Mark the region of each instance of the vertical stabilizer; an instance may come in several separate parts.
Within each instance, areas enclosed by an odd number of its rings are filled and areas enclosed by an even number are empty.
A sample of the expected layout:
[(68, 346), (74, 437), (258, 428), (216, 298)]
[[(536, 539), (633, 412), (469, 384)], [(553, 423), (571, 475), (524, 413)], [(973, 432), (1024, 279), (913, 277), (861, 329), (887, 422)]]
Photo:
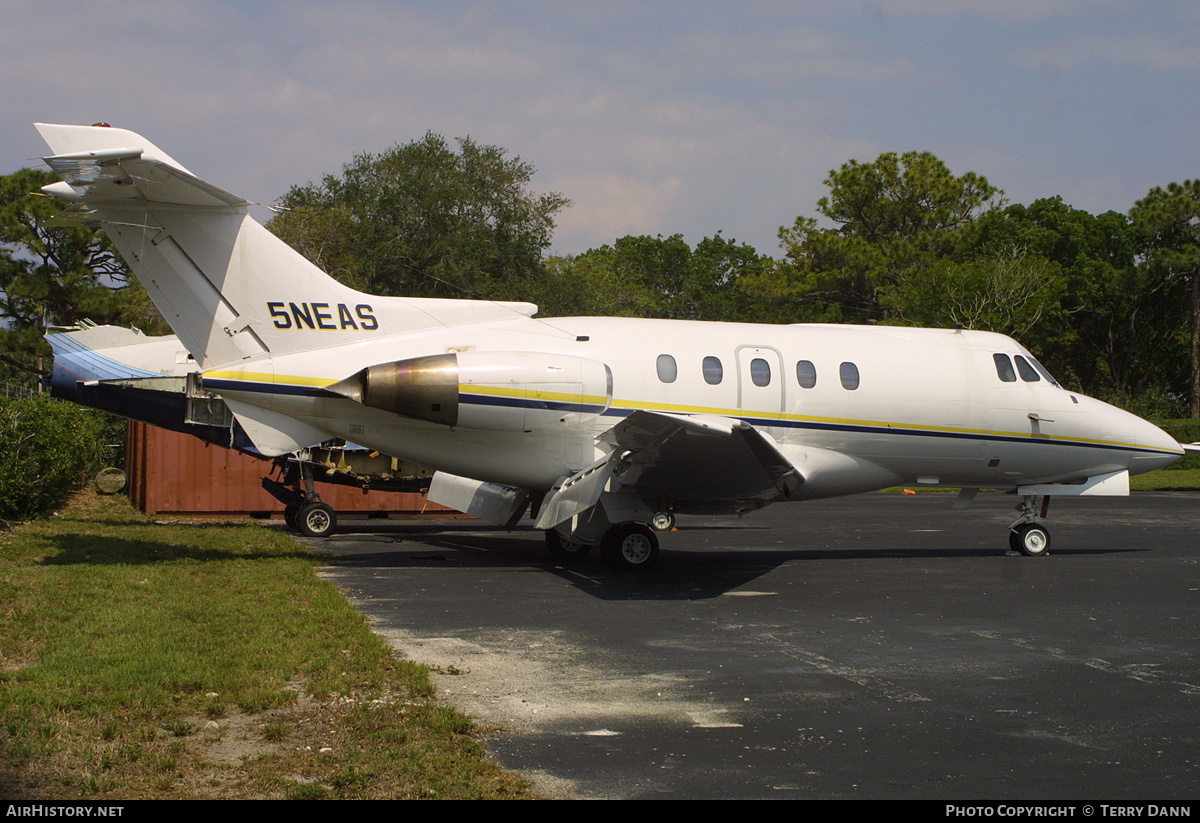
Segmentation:
[(249, 202), (203, 181), (140, 135), (123, 129), (38, 124), (39, 130), (55, 153), (44, 160), (65, 182), (46, 187), (47, 193), (71, 202), (76, 217), (103, 227), (188, 350), (207, 368), (268, 354), (334, 345), (364, 336), (380, 327), (369, 298), (334, 281), (273, 235), (248, 214)]
[(54, 154), (44, 160), (64, 180), (43, 190), (72, 204), (63, 217), (102, 226), (181, 340), (205, 370), (264, 356), (325, 348), (371, 338), (435, 327), (527, 316), (537, 311), (533, 304), (373, 297), (338, 283), (268, 231), (249, 214), (249, 202), (200, 179), (140, 135), (127, 130), (104, 127), (37, 124)]

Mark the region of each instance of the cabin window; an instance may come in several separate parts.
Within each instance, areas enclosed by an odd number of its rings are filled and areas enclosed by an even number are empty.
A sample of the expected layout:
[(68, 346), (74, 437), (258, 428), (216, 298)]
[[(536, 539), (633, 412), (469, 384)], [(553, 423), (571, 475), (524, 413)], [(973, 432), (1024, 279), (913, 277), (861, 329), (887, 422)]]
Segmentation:
[(1038, 382), (1042, 379), (1039, 374), (1029, 362), (1021, 355), (1017, 355), (1014, 357), (1016, 364), (1018, 373), (1024, 382)]
[(674, 357), (668, 354), (662, 354), (658, 356), (656, 365), (658, 378), (665, 383), (673, 383), (677, 378), (677, 365)]
[(998, 375), (1001, 381), (1006, 382), (1015, 382), (1017, 378), (1010, 359), (1007, 354), (999, 353), (994, 353), (993, 357)]
[(805, 360), (797, 361), (796, 370), (797, 379), (799, 384), (802, 388), (814, 388), (817, 376), (815, 366), (811, 361)]
[(702, 363), (703, 375), (705, 382), (711, 385), (716, 385), (721, 383), (723, 378), (723, 368), (720, 359), (714, 356), (705, 356)]
[(853, 362), (843, 362), (840, 366), (840, 378), (843, 388), (847, 390), (855, 390), (859, 387), (860, 379), (858, 368)]
[(769, 385), (771, 380), (771, 372), (770, 365), (765, 359), (759, 358), (754, 358), (750, 364), (750, 373), (752, 382), (757, 386), (761, 387), (765, 387)]

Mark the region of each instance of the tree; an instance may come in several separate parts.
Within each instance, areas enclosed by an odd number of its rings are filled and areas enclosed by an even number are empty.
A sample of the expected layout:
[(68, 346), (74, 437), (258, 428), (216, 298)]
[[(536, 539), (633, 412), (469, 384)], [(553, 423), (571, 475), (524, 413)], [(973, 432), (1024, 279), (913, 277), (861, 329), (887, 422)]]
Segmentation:
[(1143, 263), (1152, 273), (1165, 282), (1182, 282), (1187, 284), (1190, 321), (1190, 413), (1193, 418), (1200, 417), (1200, 180), (1188, 180), (1181, 183), (1171, 183), (1166, 188), (1156, 187), (1132, 207), (1130, 217), (1143, 243)]
[(1057, 306), (1050, 307), (1027, 336), (1014, 330), (1028, 345), (1037, 347), (1047, 363), (1065, 381), (1098, 396), (1121, 400), (1148, 393), (1165, 396), (1178, 389), (1175, 351), (1178, 343), (1177, 299), (1173, 288), (1137, 264), (1139, 241), (1129, 217), (1112, 211), (1097, 215), (1067, 205), (1058, 197), (1037, 200), (1028, 206), (1016, 204), (988, 212), (973, 223), (962, 252), (974, 260), (1016, 255), (1047, 262), (1046, 281), (1055, 285)]
[(535, 168), (497, 147), (478, 144), (470, 138), (459, 138), (457, 152), (441, 136), (429, 131), (422, 140), (396, 146), (380, 154), (361, 154), (343, 168), (341, 176), (327, 175), (320, 183), (294, 187), (277, 202), (282, 211), (268, 224), (270, 229), (331, 275), (362, 291), (391, 295), (522, 299), (523, 282), (541, 275), (542, 257), (551, 240), (555, 214), (570, 202), (559, 193), (535, 194), (528, 189)]
[(1056, 270), (1057, 265), (1037, 255), (1012, 254), (959, 262), (947, 259), (935, 260), (915, 271), (887, 291), (881, 298), (882, 305), (891, 312), (893, 318), (907, 325), (935, 327), (955, 327), (993, 331), (1023, 338), (1056, 309), (1061, 295), (1062, 281)]
[(718, 235), (702, 239), (693, 249), (679, 233), (666, 238), (659, 236), (625, 236), (612, 243), (571, 257), (551, 258), (548, 277), (539, 294), (532, 294), (546, 314), (616, 315), (703, 320), (744, 320), (747, 295), (739, 288), (742, 278), (774, 263), (748, 246)]
[(134, 324), (159, 328), (164, 326), (144, 290), (132, 277), (100, 229), (80, 226), (54, 227), (51, 219), (62, 210), (61, 204), (39, 194), (39, 188), (58, 179), (48, 172), (25, 169), (0, 178), (0, 314), (6, 325), (0, 332), (0, 352), (9, 366), (16, 364), (28, 371), (40, 371), (38, 360), (50, 352), (42, 338), (46, 325), (68, 325), (86, 317), (100, 323)]
[(927, 152), (911, 152), (901, 155), (887, 152), (869, 164), (851, 160), (829, 175), (825, 182), (831, 192), (817, 202), (818, 211), (838, 228), (819, 228), (817, 219), (801, 217), (779, 231), (788, 265), (775, 272), (773, 288), (784, 301), (798, 304), (797, 319), (839, 320), (857, 322), (888, 319), (889, 312), (881, 293), (933, 259), (954, 253), (963, 228), (985, 211), (1002, 203), (1002, 192), (973, 171), (956, 178), (939, 158)]

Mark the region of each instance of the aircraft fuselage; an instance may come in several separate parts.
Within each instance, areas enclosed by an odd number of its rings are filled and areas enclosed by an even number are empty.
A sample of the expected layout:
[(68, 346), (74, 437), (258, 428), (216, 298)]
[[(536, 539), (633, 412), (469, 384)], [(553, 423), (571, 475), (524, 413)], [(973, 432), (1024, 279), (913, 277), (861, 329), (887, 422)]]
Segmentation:
[[(741, 419), (770, 436), (807, 479), (793, 500), (851, 493), (899, 484), (1004, 488), (1065, 481), (1121, 470), (1139, 473), (1176, 461), (1181, 451), (1172, 438), (1134, 415), (1052, 383), (1041, 373), (1011, 369), (1014, 379), (1003, 380), (994, 356), (1034, 358), (1010, 337), (986, 332), (829, 325), (782, 326), (616, 318), (556, 318), (520, 319), (387, 337), (333, 350), (279, 356), (206, 373), (205, 382), (226, 396), (273, 409), (345, 438), (440, 470), (542, 491), (597, 459), (596, 436), (636, 409)], [(481, 359), (516, 354), (536, 369), (556, 355), (603, 364), (611, 375), (611, 388), (584, 384), (575, 399), (521, 384), (460, 385), (455, 393), (461, 408), (472, 411), (471, 425), (449, 426), (407, 418), (320, 391), (366, 366), (443, 354)]]

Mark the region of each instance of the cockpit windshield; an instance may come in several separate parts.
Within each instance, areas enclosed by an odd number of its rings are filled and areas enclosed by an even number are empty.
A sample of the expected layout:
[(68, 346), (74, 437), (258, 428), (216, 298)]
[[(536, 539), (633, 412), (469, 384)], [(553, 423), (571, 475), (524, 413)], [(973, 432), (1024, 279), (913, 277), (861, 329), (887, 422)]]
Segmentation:
[(1058, 382), (1040, 363), (1040, 362), (1030, 355), (1028, 359), (1045, 380), (1057, 387), (1061, 388), (1061, 386)]
[(1058, 388), (1062, 387), (1037, 360), (1027, 352), (1010, 356), (1005, 353), (998, 352), (993, 354), (993, 359), (999, 379), (1007, 383), (1017, 382), (1019, 373), (1021, 381), (1028, 383), (1035, 383), (1043, 380)]

